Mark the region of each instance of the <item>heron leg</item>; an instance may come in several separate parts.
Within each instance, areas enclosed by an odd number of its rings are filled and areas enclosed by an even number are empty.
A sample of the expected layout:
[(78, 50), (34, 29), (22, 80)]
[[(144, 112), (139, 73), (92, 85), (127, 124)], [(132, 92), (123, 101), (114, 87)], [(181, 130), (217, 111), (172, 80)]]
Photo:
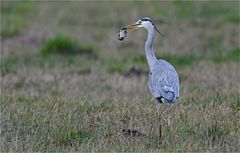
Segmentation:
[(157, 122), (158, 132), (159, 140), (158, 138), (160, 144), (162, 141), (162, 131), (161, 118), (160, 119), (161, 115), (160, 108), (160, 104), (158, 103), (156, 103), (156, 107), (157, 111), (156, 110)]

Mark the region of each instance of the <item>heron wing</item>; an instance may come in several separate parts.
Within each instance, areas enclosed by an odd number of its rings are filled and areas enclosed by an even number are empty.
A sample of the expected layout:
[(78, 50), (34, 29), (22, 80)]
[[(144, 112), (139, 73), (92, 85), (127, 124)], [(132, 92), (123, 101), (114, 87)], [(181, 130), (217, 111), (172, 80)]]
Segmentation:
[(149, 88), (151, 92), (155, 98), (159, 97), (163, 97), (165, 101), (171, 103), (175, 102), (176, 98), (179, 97), (179, 88), (180, 88), (178, 75), (173, 66), (166, 61), (164, 60), (158, 60), (155, 64), (152, 70), (149, 75), (149, 80), (148, 82)]

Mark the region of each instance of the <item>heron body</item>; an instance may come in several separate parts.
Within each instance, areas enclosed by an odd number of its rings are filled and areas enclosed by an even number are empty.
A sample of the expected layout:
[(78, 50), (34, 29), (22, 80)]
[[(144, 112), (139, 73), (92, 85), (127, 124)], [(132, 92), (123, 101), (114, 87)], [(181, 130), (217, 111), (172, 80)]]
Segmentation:
[(154, 97), (159, 101), (157, 102), (170, 103), (174, 103), (179, 96), (179, 80), (176, 72), (172, 65), (167, 62), (168, 61), (162, 60), (157, 60), (149, 74), (148, 86), (149, 86), (150, 91)]
[(161, 103), (174, 103), (179, 96), (180, 84), (178, 75), (176, 71), (172, 65), (166, 61), (162, 59), (158, 60), (155, 55), (153, 49), (153, 44), (155, 29), (159, 32), (156, 28), (151, 20), (151, 19), (145, 17), (139, 20), (134, 24), (128, 26), (128, 29), (133, 29), (142, 27), (146, 29), (148, 31), (148, 35), (147, 39), (145, 43), (145, 52), (148, 64), (150, 69), (149, 76), (148, 84), (150, 91), (157, 101)]
[[(147, 39), (145, 43), (145, 52), (150, 71), (149, 73), (148, 84), (150, 91), (155, 98), (159, 103), (175, 103), (176, 100), (179, 96), (180, 86), (178, 74), (172, 65), (166, 61), (162, 59), (158, 60), (155, 55), (153, 49), (153, 43), (155, 30), (159, 33), (161, 34), (157, 28), (156, 28), (151, 20), (151, 19), (145, 17), (139, 20), (135, 23), (127, 26), (127, 29), (131, 29), (144, 28), (148, 31), (148, 34)], [(159, 137), (159, 141), (161, 144), (162, 128), (160, 118), (161, 113), (159, 113), (159, 105), (157, 102), (157, 113), (156, 113), (159, 120), (158, 121)], [(123, 29), (119, 35), (120, 40), (123, 40), (126, 35), (126, 31), (124, 30)]]

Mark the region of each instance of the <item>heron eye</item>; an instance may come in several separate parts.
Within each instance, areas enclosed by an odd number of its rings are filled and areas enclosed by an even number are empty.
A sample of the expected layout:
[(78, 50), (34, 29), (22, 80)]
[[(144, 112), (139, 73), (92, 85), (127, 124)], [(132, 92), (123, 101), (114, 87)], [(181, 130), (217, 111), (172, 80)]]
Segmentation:
[(143, 21), (139, 21), (139, 24), (143, 23), (141, 22)]

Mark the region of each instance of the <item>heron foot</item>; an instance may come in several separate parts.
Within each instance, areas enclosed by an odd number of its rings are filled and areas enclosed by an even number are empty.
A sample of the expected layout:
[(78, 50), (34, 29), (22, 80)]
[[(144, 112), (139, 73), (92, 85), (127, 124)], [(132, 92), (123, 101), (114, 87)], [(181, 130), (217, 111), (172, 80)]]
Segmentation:
[(162, 126), (161, 122), (158, 122), (158, 126), (159, 138), (159, 143), (163, 142), (162, 141)]

